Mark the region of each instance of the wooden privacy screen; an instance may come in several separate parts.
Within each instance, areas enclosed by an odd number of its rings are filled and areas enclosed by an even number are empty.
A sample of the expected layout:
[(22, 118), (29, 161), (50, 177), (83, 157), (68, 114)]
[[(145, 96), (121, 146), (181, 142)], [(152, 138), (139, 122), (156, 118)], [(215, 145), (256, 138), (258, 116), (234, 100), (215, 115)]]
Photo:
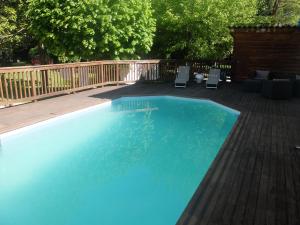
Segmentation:
[(253, 75), (256, 70), (268, 70), (272, 72), (286, 74), (300, 74), (300, 27), (291, 27), (287, 26), (285, 27), (244, 27), (234, 28), (232, 33), (234, 40), (233, 65), (233, 78), (238, 81), (246, 79)]
[(189, 61), (167, 60), (139, 60), (135, 61), (129, 60), (121, 60), (119, 61), (100, 61), (80, 63), (58, 64), (50, 65), (0, 68), (0, 106), (9, 106), (18, 103), (22, 103), (48, 97), (67, 93), (71, 93), (76, 91), (108, 85), (116, 85), (135, 82), (139, 80), (152, 81), (174, 81), (179, 65), (191, 65), (190, 76), (195, 72), (208, 73), (209, 69), (213, 67), (221, 68), (225, 74), (230, 74), (231, 68), (231, 64), (226, 61)]

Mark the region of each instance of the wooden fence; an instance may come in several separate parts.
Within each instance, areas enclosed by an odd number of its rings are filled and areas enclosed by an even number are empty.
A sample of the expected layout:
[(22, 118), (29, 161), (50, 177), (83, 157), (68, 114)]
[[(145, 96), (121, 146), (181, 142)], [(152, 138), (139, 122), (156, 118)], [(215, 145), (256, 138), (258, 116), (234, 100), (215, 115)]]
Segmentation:
[(174, 81), (178, 70), (178, 67), (184, 65), (190, 66), (190, 77), (192, 80), (194, 72), (198, 73), (202, 73), (208, 75), (209, 70), (212, 68), (217, 68), (221, 69), (221, 76), (231, 76), (231, 62), (226, 60), (212, 61), (206, 60), (196, 61), (174, 60), (160, 60), (159, 67), (160, 77), (159, 75), (160, 80), (165, 81)]
[(122, 60), (120, 61), (100, 61), (80, 63), (58, 64), (50, 65), (0, 68), (0, 106), (8, 106), (29, 101), (33, 101), (44, 98), (78, 91), (91, 88), (102, 87), (106, 85), (116, 85), (135, 82), (139, 80), (150, 81), (171, 81), (175, 79), (177, 71), (179, 65), (191, 65), (191, 75), (195, 72), (207, 72), (212, 66), (221, 68), (225, 71), (231, 71), (231, 65), (227, 62), (214, 62), (210, 61), (192, 62), (173, 60), (150, 60), (126, 61)]

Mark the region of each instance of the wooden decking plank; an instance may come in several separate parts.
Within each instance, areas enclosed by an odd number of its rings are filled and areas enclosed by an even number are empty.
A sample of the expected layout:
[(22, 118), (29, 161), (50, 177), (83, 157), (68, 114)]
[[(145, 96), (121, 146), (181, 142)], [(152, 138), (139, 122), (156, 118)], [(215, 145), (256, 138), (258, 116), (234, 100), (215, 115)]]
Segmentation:
[[(203, 183), (202, 184), (202, 188), (205, 192), (200, 194), (200, 195), (197, 200), (197, 201), (205, 203), (206, 202), (211, 202), (211, 199), (214, 195), (214, 189), (210, 186), (207, 184), (213, 183), (219, 181), (219, 178), (225, 170), (223, 168), (231, 164), (227, 161), (234, 158), (234, 156), (232, 152), (224, 152), (224, 156), (223, 154), (224, 159), (220, 158), (221, 159), (217, 158), (214, 163), (218, 163), (218, 161), (222, 161), (219, 163), (222, 163), (222, 167), (220, 165), (220, 168), (217, 173), (215, 171), (209, 170), (206, 176), (207, 177), (209, 177), (210, 172), (211, 173), (215, 174), (209, 179), (204, 179)], [(206, 205), (197, 204), (197, 208), (194, 208), (193, 214), (196, 215), (196, 220), (200, 220), (203, 215), (204, 214), (205, 214), (209, 206), (205, 204)], [(234, 147), (232, 144), (236, 142), (238, 140), (232, 140), (236, 137), (231, 135), (228, 144), (230, 143), (231, 146)], [(243, 114), (239, 120), (239, 121), (243, 121), (249, 119), (249, 115), (245, 115)], [(243, 129), (238, 126), (242, 126), (245, 123), (240, 123), (236, 128), (239, 132), (243, 132)], [(185, 224), (193, 224), (193, 220), (192, 218), (190, 222), (189, 219)], [(201, 214), (197, 213), (200, 209), (201, 213)], [(214, 181), (211, 180), (213, 179)]]
[[(252, 139), (248, 137), (251, 135), (249, 134), (253, 133), (251, 130), (247, 129), (247, 134), (246, 132), (245, 138), (243, 142), (241, 140), (239, 148), (243, 147), (243, 151), (238, 152), (239, 158), (239, 163), (236, 168), (232, 169), (235, 170), (230, 172), (235, 175), (232, 183), (227, 191), (227, 200), (225, 205), (224, 206), (222, 215), (223, 223), (228, 224), (232, 224), (237, 221), (235, 220), (240, 220), (240, 218), (234, 218), (233, 216), (235, 212), (238, 200), (240, 196), (240, 194), (244, 192), (246, 190), (242, 190), (242, 187), (245, 181), (247, 175), (247, 167), (251, 166), (251, 161), (253, 156), (249, 147), (244, 147), (251, 144), (248, 142)], [(250, 120), (253, 121), (253, 119)]]
[[(255, 211), (254, 222), (253, 224), (262, 224), (262, 225), (266, 224), (265, 211), (267, 209), (266, 204), (268, 191), (269, 175), (268, 177), (269, 171), (269, 162), (270, 156), (268, 152), (264, 151), (264, 156), (261, 174), (260, 175), (260, 180), (258, 188), (257, 204), (256, 205)], [(261, 148), (264, 150), (266, 149), (266, 144), (262, 144)]]
[[(236, 170), (238, 173), (236, 178), (235, 176), (235, 182), (233, 183), (231, 191), (227, 194), (228, 198), (227, 203), (228, 204), (224, 206), (223, 218), (223, 222), (224, 224), (228, 224), (232, 223), (232, 214), (233, 214), (236, 207), (236, 202), (239, 194), (241, 190), (242, 179), (244, 178), (244, 173), (243, 175), (240, 171), (240, 167), (246, 166), (247, 161), (248, 157), (244, 155), (245, 150), (242, 150), (241, 153), (244, 159), (240, 162), (242, 162)], [(247, 133), (246, 137), (240, 137), (246, 140), (249, 140), (249, 136), (255, 134), (255, 130), (256, 124), (253, 124), (253, 114), (252, 112), (252, 116), (250, 120), (251, 126), (252, 127), (246, 127)], [(258, 106), (259, 105), (253, 105), (251, 109), (253, 109), (250, 111), (255, 112)], [(240, 147), (244, 148), (245, 146), (244, 144), (235, 150), (239, 150)], [(246, 153), (251, 153), (251, 150)], [(250, 146), (252, 145), (249, 142)]]
[(290, 145), (289, 136), (294, 134), (289, 132), (288, 127), (289, 127), (289, 123), (293, 121), (293, 117), (288, 117), (286, 114), (285, 108), (286, 109), (290, 108), (285, 104), (283, 108), (282, 109), (282, 114), (281, 118), (282, 126), (281, 130), (286, 130), (287, 132), (282, 133), (279, 131), (282, 136), (283, 136), (284, 140), (284, 146), (286, 146), (286, 152), (284, 158), (284, 175), (286, 186), (286, 188), (287, 220), (290, 225), (300, 224), (300, 221), (298, 220), (297, 209), (296, 192), (293, 175), (292, 166), (292, 161), (295, 160), (291, 157), (292, 153), (292, 146)]
[[(245, 120), (249, 120), (249, 115), (245, 113), (241, 115), (238, 121), (239, 121), (236, 127), (234, 132), (238, 134), (240, 132), (244, 132), (244, 128), (243, 130), (241, 126), (242, 126), (246, 123), (242, 122)], [(206, 190), (204, 198), (207, 197), (207, 198), (210, 197), (209, 193), (212, 193), (213, 195), (213, 192), (210, 187), (207, 187), (208, 182), (212, 182), (209, 180), (209, 181), (205, 179), (204, 180), (202, 183), (203, 190)], [(227, 147), (231, 148), (235, 146), (232, 145), (238, 140), (237, 135), (235, 136), (230, 135), (231, 139), (230, 139), (227, 141), (228, 145)], [(203, 206), (199, 206), (200, 210), (203, 207), (202, 213), (204, 214), (207, 208), (204, 204)], [(230, 163), (231, 162), (226, 163), (227, 159), (223, 160), (223, 164), (229, 165)], [(201, 218), (202, 215), (198, 215), (197, 213), (193, 213), (198, 216), (197, 217), (198, 219)], [(206, 202), (208, 200), (204, 199), (201, 199), (202, 202)], [(211, 173), (211, 170), (209, 170), (206, 177)], [(229, 157), (229, 153), (228, 154), (227, 152), (226, 157)], [(219, 172), (222, 172), (223, 170), (224, 169), (220, 169)], [(218, 176), (214, 176), (217, 177), (217, 178), (214, 179), (217, 181), (218, 179)], [(230, 154), (230, 158), (234, 158), (231, 156), (231, 152)], [(218, 158), (215, 161), (217, 164)], [(227, 143), (223, 144), (226, 145), (226, 144)], [(192, 202), (191, 204), (193, 204)], [(186, 224), (188, 224), (187, 222)]]
[[(300, 224), (299, 215), (299, 208), (297, 204), (297, 200), (296, 185), (294, 181), (293, 175), (293, 167), (292, 165), (294, 160), (291, 153), (290, 153), (285, 157), (284, 158), (286, 167), (285, 170), (286, 188), (287, 194), (288, 192), (287, 201), (288, 202), (287, 209), (287, 214), (288, 223), (289, 225), (293, 225)], [(288, 150), (292, 152), (292, 149)]]
[[(263, 166), (265, 162), (265, 156), (263, 151), (264, 147), (261, 143), (260, 145), (261, 140), (259, 139), (256, 144), (255, 147), (257, 152), (256, 155), (256, 164), (254, 170), (254, 175), (252, 179), (250, 187), (250, 191), (246, 205), (246, 208), (243, 220), (243, 224), (254, 224), (255, 220), (256, 211), (258, 202), (258, 198), (260, 191), (260, 190), (261, 182), (263, 174), (262, 169), (263, 171)], [(265, 127), (264, 121), (261, 121), (262, 128), (264, 125)]]
[[(290, 205), (289, 211), (294, 210), (296, 211), (296, 218), (292, 218), (297, 222), (294, 224), (300, 224), (300, 152), (299, 152), (294, 149), (293, 148), (291, 155), (292, 161), (290, 162), (291, 164), (291, 173), (293, 178), (293, 182), (295, 190), (295, 196), (293, 200), (296, 202), (296, 206), (294, 205)], [(294, 206), (296, 208), (291, 208)], [(293, 219), (289, 219), (290, 221)], [(293, 224), (292, 222), (291, 224)]]
[[(266, 216), (265, 209), (267, 208), (266, 203), (267, 197), (269, 193), (270, 173), (271, 158), (269, 149), (271, 140), (268, 137), (268, 135), (271, 131), (270, 121), (269, 121), (268, 117), (263, 114), (261, 109), (259, 112), (259, 114), (263, 121), (262, 125), (261, 123), (262, 131), (259, 137), (260, 147), (260, 151), (263, 152), (263, 158), (264, 158), (261, 172), (260, 177), (259, 186), (253, 188), (256, 188), (258, 192), (256, 208), (255, 209), (254, 224), (266, 224)], [(268, 106), (261, 102), (260, 103), (261, 107), (262, 107), (266, 110)]]
[[(252, 183), (256, 184), (258, 183), (257, 174), (260, 170), (260, 166), (258, 162), (259, 153), (258, 149), (259, 147), (258, 143), (260, 142), (259, 138), (262, 131), (263, 123), (264, 122), (261, 116), (257, 118), (257, 123), (252, 125), (255, 127), (254, 132), (251, 136), (251, 140), (248, 136), (250, 146), (248, 146), (251, 153), (249, 163), (246, 169), (245, 173), (245, 177), (243, 185), (241, 188), (241, 193), (239, 196), (237, 204), (241, 207), (236, 207), (235, 211), (233, 215), (233, 224), (243, 224), (246, 222), (252, 222), (250, 221), (245, 221), (245, 216), (247, 212), (247, 206), (250, 202), (250, 208), (248, 211), (256, 207), (256, 197), (257, 187)], [(259, 123), (262, 126), (258, 126)], [(252, 218), (253, 221), (253, 215)]]
[[(270, 163), (269, 178), (268, 189), (267, 198), (266, 219), (266, 224), (276, 224), (276, 210), (275, 212), (276, 204), (276, 175), (277, 177), (276, 170), (276, 163), (277, 163), (276, 159), (276, 155), (274, 151), (273, 140), (269, 137), (265, 139), (267, 146), (266, 152), (267, 150), (270, 155), (270, 159), (269, 157)], [(269, 120), (270, 126), (265, 129), (270, 131), (267, 133), (272, 133), (272, 122), (273, 121)]]
[[(300, 130), (297, 133), (297, 126), (295, 129), (291, 129), (297, 124), (294, 117), (287, 117), (286, 112), (284, 117), (283, 115), (283, 123), (284, 127), (283, 130), (286, 130), (286, 137), (287, 145), (289, 146), (288, 153), (285, 158), (285, 175), (287, 192), (288, 194), (287, 199), (289, 203), (287, 207), (288, 213), (288, 224), (293, 225), (300, 224), (300, 220), (299, 216), (300, 210), (300, 201), (299, 197), (300, 185), (300, 181), (299, 177), (297, 178), (295, 171), (296, 171), (295, 166), (299, 168), (300, 162), (297, 163), (297, 151), (293, 147), (293, 140), (297, 135)], [(300, 120), (299, 122), (298, 124), (300, 124)]]
[[(220, 185), (220, 190), (215, 192), (216, 198), (215, 205), (213, 205), (212, 215), (208, 216), (208, 224), (212, 224), (223, 223), (224, 218), (223, 220), (222, 214), (224, 210), (224, 209), (227, 205), (228, 201), (228, 195), (226, 195), (226, 194), (231, 187), (232, 189), (232, 185), (235, 181), (235, 173), (233, 173), (234, 169), (232, 167), (228, 168), (223, 168), (226, 169), (226, 174), (225, 173), (222, 177), (222, 182), (219, 182), (221, 186)], [(236, 161), (237, 164), (241, 159), (235, 150), (234, 152), (233, 150), (231, 160), (227, 162), (232, 164), (232, 161)], [(231, 176), (225, 175), (231, 172)]]
[(287, 217), (286, 185), (285, 180), (286, 182), (284, 175), (285, 171), (284, 158), (287, 152), (286, 151), (286, 146), (284, 146), (285, 143), (280, 132), (281, 128), (281, 117), (272, 115), (273, 120), (273, 124), (276, 125), (274, 130), (273, 128), (272, 136), (274, 144), (276, 151), (277, 158), (276, 169), (276, 175), (277, 173), (276, 180), (276, 222), (278, 225), (283, 224), (288, 224)]
[[(224, 171), (217, 183), (217, 187), (218, 187), (214, 192), (214, 201), (210, 203), (210, 211), (207, 212), (202, 219), (202, 223), (204, 224), (221, 222), (223, 220), (222, 216), (221, 216), (224, 209), (223, 207), (226, 207), (227, 199), (227, 195), (223, 195), (232, 187), (232, 183), (234, 183), (235, 179), (235, 175), (234, 171), (236, 171), (235, 168), (238, 168), (238, 165), (241, 159), (241, 158), (238, 152), (234, 150), (235, 146), (231, 146), (233, 147), (232, 152), (230, 158), (227, 162), (226, 167), (223, 168)], [(239, 145), (239, 142), (235, 143)]]
[[(224, 193), (219, 197), (223, 197), (222, 196), (226, 199), (220, 202), (224, 203), (220, 206), (220, 203), (218, 203), (218, 207), (216, 208), (221, 209), (220, 213), (221, 213), (225, 210), (223, 209), (228, 207), (228, 195), (225, 194), (227, 190), (222, 191), (225, 192), (225, 193)], [(232, 184), (235, 180), (236, 182), (236, 177), (233, 176), (233, 178), (231, 184), (230, 183), (229, 188), (232, 188), (234, 190), (232, 187)], [(217, 218), (219, 216), (217, 216), (219, 212), (216, 209), (214, 216), (212, 216)], [(251, 100), (251, 98), (249, 98), (248, 97), (247, 102), (250, 104), (249, 100)], [(237, 167), (238, 168), (234, 168), (234, 170), (238, 171), (239, 168)], [(225, 219), (223, 217), (223, 221), (226, 220), (226, 216)], [(210, 220), (213, 221), (213, 220), (214, 219)], [(217, 221), (220, 222), (222, 221)], [(225, 222), (226, 224), (226, 221)]]

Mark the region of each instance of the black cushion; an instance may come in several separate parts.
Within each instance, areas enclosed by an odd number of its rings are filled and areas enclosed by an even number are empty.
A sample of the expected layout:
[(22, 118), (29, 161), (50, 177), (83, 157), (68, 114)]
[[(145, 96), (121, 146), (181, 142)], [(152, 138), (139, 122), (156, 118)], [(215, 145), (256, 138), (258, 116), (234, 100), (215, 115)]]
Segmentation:
[(269, 77), (270, 71), (266, 70), (256, 70), (254, 79), (262, 80), (266, 80), (270, 78)]
[(296, 75), (294, 74), (289, 73), (275, 72), (271, 72), (269, 78), (272, 79), (289, 79), (294, 80), (296, 79)]

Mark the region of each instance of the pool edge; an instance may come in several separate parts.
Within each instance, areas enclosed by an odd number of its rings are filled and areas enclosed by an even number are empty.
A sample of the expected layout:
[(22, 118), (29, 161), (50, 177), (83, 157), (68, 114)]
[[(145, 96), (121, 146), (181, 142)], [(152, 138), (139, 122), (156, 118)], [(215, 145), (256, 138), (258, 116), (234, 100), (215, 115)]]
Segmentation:
[(236, 120), (221, 146), (218, 151), (218, 152), (208, 168), (204, 176), (198, 185), (195, 191), (178, 219), (175, 225), (185, 225), (190, 224), (191, 218), (192, 220), (191, 216), (195, 211), (197, 206), (197, 202), (203, 195), (203, 191), (209, 187), (209, 181), (213, 176), (216, 168), (220, 167), (219, 163), (222, 163), (222, 158), (223, 154), (225, 154), (227, 150), (225, 148), (228, 144), (238, 128), (240, 124), (242, 119), (241, 116), (242, 112), (237, 111), (240, 113), (237, 116)]
[(94, 110), (104, 107), (108, 105), (111, 105), (112, 101), (113, 100), (107, 100), (109, 101), (102, 102), (102, 103), (87, 107), (77, 110), (70, 112), (64, 113), (60, 115), (55, 116), (51, 118), (46, 119), (36, 122), (33, 123), (29, 125), (25, 125), (21, 127), (16, 128), (6, 132), (0, 133), (0, 145), (1, 143), (1, 139), (9, 136), (17, 134), (36, 127), (45, 125), (68, 117), (74, 116), (78, 114)]
[(173, 99), (178, 99), (186, 101), (204, 102), (208, 102), (217, 106), (229, 112), (233, 113), (237, 115), (240, 115), (241, 112), (235, 109), (220, 103), (214, 101), (208, 98), (202, 98), (184, 97), (180, 96), (164, 95), (147, 95), (143, 96), (123, 96), (119, 98), (118, 98), (114, 100), (122, 99), (137, 98), (161, 98), (161, 97)]
[(186, 97), (167, 95), (144, 95), (142, 96), (122, 96), (115, 99), (111, 99), (104, 102), (91, 106), (74, 111), (61, 114), (47, 119), (32, 123), (33, 124), (26, 125), (10, 130), (6, 132), (0, 133), (0, 146), (1, 144), (1, 140), (6, 137), (13, 135), (18, 134), (27, 130), (53, 122), (57, 120), (60, 120), (67, 117), (73, 116), (77, 114), (86, 112), (97, 109), (103, 107), (107, 105), (111, 105), (113, 101), (132, 98), (138, 98), (142, 99), (143, 98), (147, 99), (154, 98), (161, 98), (178, 99), (186, 101), (204, 102), (208, 102), (224, 109), (225, 110), (238, 116), (240, 115), (240, 111), (234, 109), (206, 98), (198, 98)]

